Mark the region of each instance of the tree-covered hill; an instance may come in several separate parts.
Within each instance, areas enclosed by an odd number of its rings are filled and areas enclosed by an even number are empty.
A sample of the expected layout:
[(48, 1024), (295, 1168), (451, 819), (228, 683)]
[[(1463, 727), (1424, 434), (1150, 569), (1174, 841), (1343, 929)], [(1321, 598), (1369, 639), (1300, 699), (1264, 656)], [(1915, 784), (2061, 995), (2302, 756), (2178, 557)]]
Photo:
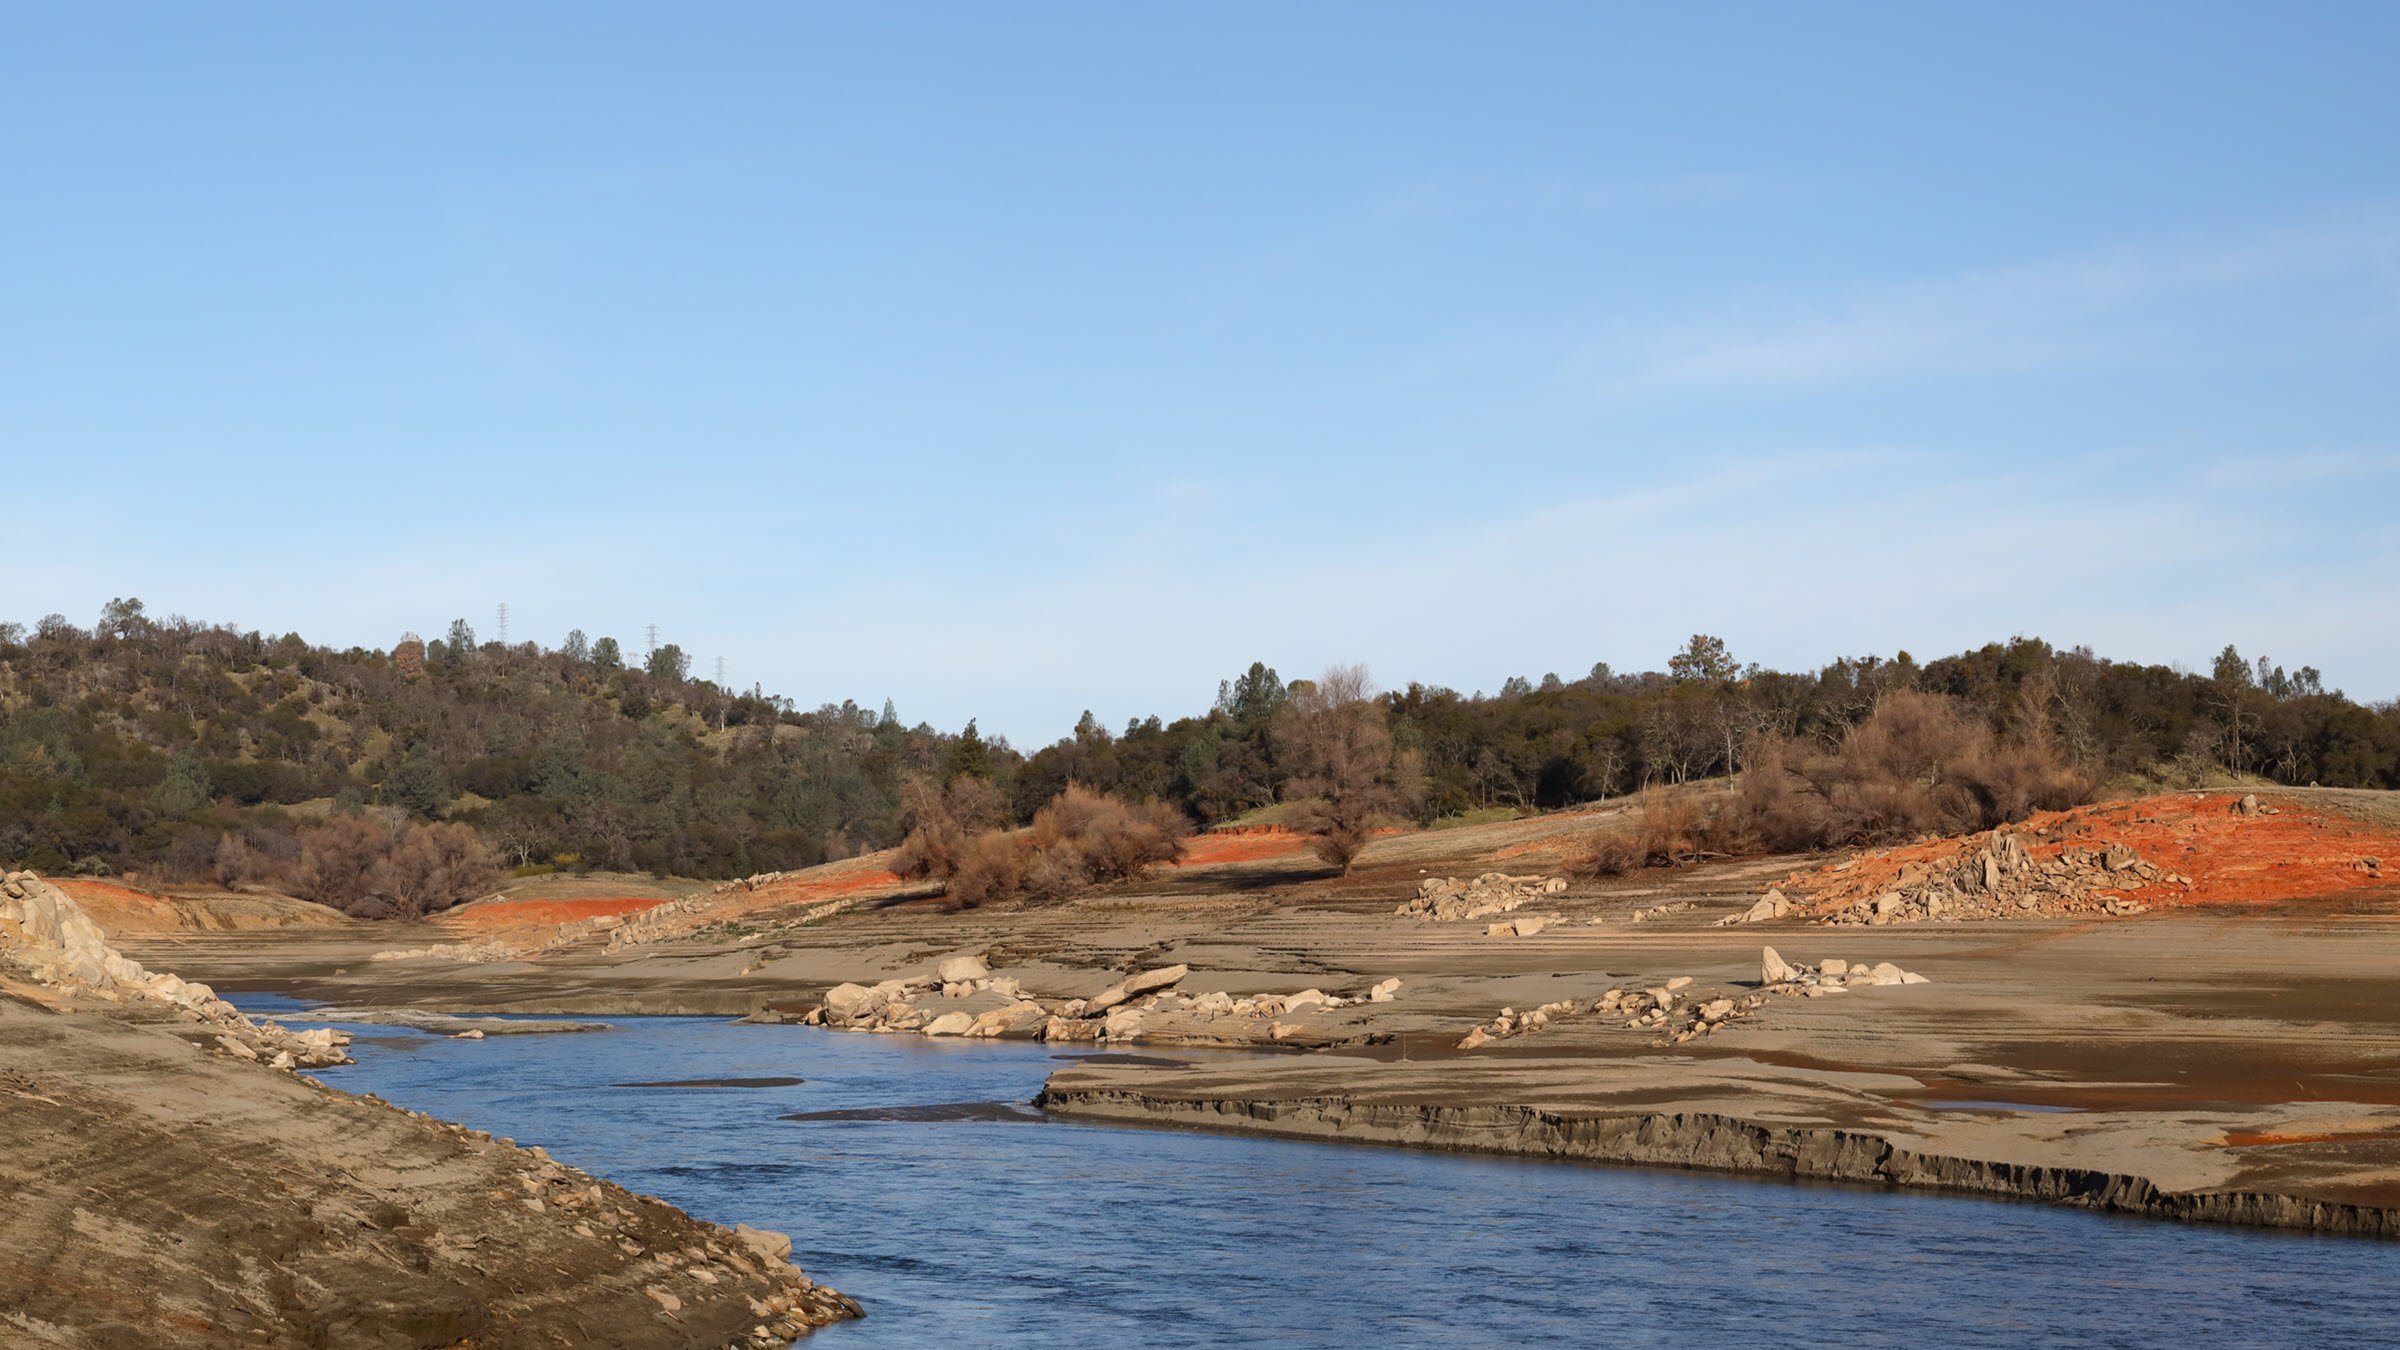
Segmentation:
[[(150, 615), (133, 600), (113, 602), (89, 630), (53, 614), (32, 628), (0, 623), (0, 860), (52, 871), (147, 872), (184, 880), (222, 876), (228, 856), (291, 857), (310, 823), (376, 806), (384, 821), (448, 819), (474, 827), (511, 865), (578, 864), (712, 877), (790, 868), (897, 844), (909, 828), (904, 785), (988, 777), (1007, 815), (1022, 823), (1073, 781), (1126, 799), (1162, 799), (1205, 824), (1276, 802), (1287, 785), (1276, 729), (1291, 689), (1263, 664), (1225, 682), (1215, 707), (1168, 722), (1152, 715), (1115, 732), (1091, 718), (1030, 756), (969, 726), (950, 733), (847, 702), (801, 711), (790, 700), (695, 679), (673, 645), (631, 662), (616, 640), (571, 634), (556, 648), (478, 642), (463, 621), (433, 642), (337, 651), (302, 639)], [(1697, 638), (1661, 672), (1513, 679), (1490, 697), (1413, 685), (1381, 695), (1394, 742), (1420, 776), (1425, 816), (1491, 807), (1544, 808), (1742, 768), (1749, 747), (1771, 741), (1833, 747), (1893, 689), (1949, 695), (2003, 734), (2045, 737), (2096, 777), (2138, 770), (2194, 775), (2227, 768), (2296, 783), (2400, 788), (2400, 707), (2366, 707), (2227, 648), (2209, 675), (2120, 663), (2023, 639), (1931, 662), (1863, 657), (1792, 675), (1738, 665), (1714, 639)]]

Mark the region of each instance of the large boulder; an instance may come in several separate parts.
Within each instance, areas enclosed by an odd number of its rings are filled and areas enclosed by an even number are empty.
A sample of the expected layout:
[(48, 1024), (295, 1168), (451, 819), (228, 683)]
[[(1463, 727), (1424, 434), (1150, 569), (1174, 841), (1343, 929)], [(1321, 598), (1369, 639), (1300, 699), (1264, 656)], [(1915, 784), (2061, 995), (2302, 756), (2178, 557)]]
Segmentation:
[(971, 1030), (975, 1021), (974, 1015), (961, 1011), (952, 1011), (933, 1018), (922, 1027), (922, 1034), (929, 1036), (964, 1036)]
[(1103, 1013), (1135, 997), (1171, 987), (1190, 974), (1188, 965), (1179, 964), (1140, 973), (1121, 980), (1087, 1002), (1083, 1010), (1086, 1017)]
[(944, 959), (935, 966), (936, 979), (944, 985), (965, 984), (990, 978), (990, 971), (984, 959), (978, 956), (962, 955)]
[(869, 1017), (882, 1010), (889, 1000), (887, 994), (855, 983), (844, 982), (828, 990), (822, 1000), (827, 1022), (838, 1027)]

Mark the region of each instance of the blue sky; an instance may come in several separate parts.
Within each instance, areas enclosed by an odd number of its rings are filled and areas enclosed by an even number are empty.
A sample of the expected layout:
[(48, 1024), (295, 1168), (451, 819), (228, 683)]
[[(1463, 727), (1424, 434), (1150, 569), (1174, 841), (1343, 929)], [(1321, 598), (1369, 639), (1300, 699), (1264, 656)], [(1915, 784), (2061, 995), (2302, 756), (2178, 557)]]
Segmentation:
[(895, 697), (904, 715), (1046, 741), (1088, 707), (1108, 720), (1204, 707), (1220, 678), (1259, 658), (1291, 674), (1364, 659), (1382, 680), (1494, 689), (1511, 674), (1655, 667), (1695, 629), (1786, 668), (1868, 651), (1937, 654), (2024, 632), (2122, 657), (2202, 665), (2228, 640), (2378, 700), (2400, 687), (2400, 6), (1597, 5), (9, 7), (0, 26), (0, 459), (13, 529), (0, 569), (0, 618), (92, 620), (105, 599), (366, 646), (512, 606), (512, 637), (660, 633), (800, 702)]

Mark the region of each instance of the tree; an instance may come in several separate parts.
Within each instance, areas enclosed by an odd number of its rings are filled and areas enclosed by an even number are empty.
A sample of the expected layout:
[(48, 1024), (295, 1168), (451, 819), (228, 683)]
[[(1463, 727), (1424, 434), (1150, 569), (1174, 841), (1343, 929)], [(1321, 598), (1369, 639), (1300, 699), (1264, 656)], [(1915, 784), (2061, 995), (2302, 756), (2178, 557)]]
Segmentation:
[(403, 678), (413, 683), (423, 677), (428, 645), (413, 632), (404, 632), (400, 641), (396, 643), (392, 653), (395, 664)]
[(1712, 635), (1694, 634), (1685, 649), (1669, 659), (1669, 674), (1679, 681), (1727, 682), (1739, 677), (1741, 667), (1730, 655), (1723, 640)]
[(430, 818), (438, 814), (448, 805), (452, 795), (441, 768), (429, 754), (419, 752), (405, 759), (387, 775), (382, 785), (381, 796), (384, 804), (401, 808), (418, 817)]
[(680, 682), (687, 678), (690, 664), (688, 655), (677, 644), (669, 643), (660, 646), (651, 652), (645, 664), (646, 673), (657, 679)]
[(1291, 774), (1284, 788), (1284, 800), (1295, 805), (1290, 824), (1311, 839), (1311, 851), (1346, 875), (1381, 820), (1412, 810), (1423, 793), (1414, 755), (1396, 750), (1384, 705), (1376, 697), (1364, 665), (1333, 666), (1317, 682), (1297, 682), (1286, 691), (1286, 705), (1275, 726), (1276, 743)]
[(884, 728), (899, 728), (899, 717), (893, 699), (887, 697), (881, 711), (878, 726)]
[(476, 646), (475, 632), (464, 618), (457, 618), (451, 623), (442, 646), (441, 657), (445, 663), (453, 666), (462, 665), (468, 660)]
[(963, 777), (989, 778), (992, 773), (990, 748), (980, 735), (976, 721), (972, 718), (950, 750), (945, 780)]
[(103, 608), (100, 621), (94, 632), (100, 637), (125, 638), (139, 635), (150, 627), (143, 602), (137, 598), (120, 598), (111, 599)]
[(162, 813), (174, 817), (188, 816), (206, 808), (210, 802), (212, 785), (207, 766), (196, 753), (187, 750), (174, 757), (157, 791), (156, 800)]
[(567, 636), (561, 648), (561, 654), (569, 663), (582, 664), (591, 659), (591, 648), (585, 634), (579, 629), (573, 629)]
[(2213, 663), (2209, 702), (2218, 712), (2223, 729), (2224, 762), (2229, 771), (2242, 772), (2247, 759), (2245, 748), (2246, 735), (2256, 724), (2250, 709), (2251, 693), (2256, 687), (2251, 666), (2242, 658), (2233, 644), (2228, 644)]
[(605, 673), (621, 670), (624, 664), (620, 645), (614, 637), (604, 636), (594, 642), (591, 651), (591, 662), (599, 670)]

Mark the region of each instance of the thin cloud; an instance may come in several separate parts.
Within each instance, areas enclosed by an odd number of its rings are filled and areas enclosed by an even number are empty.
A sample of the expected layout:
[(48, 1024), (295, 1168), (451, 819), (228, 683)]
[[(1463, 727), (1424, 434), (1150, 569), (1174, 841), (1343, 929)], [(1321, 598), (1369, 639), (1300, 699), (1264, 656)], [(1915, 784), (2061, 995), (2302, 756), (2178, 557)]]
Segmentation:
[(1577, 358), (1584, 379), (1620, 396), (1745, 388), (1793, 388), (1933, 375), (2022, 372), (2138, 357), (2173, 340), (2173, 331), (2146, 322), (2177, 303), (2347, 276), (2376, 277), (2400, 243), (2400, 219), (2377, 212), (2228, 243), (2183, 245), (2047, 260), (1887, 288), (1838, 307), (1789, 306), (1783, 316), (1672, 328), (1605, 342)]

